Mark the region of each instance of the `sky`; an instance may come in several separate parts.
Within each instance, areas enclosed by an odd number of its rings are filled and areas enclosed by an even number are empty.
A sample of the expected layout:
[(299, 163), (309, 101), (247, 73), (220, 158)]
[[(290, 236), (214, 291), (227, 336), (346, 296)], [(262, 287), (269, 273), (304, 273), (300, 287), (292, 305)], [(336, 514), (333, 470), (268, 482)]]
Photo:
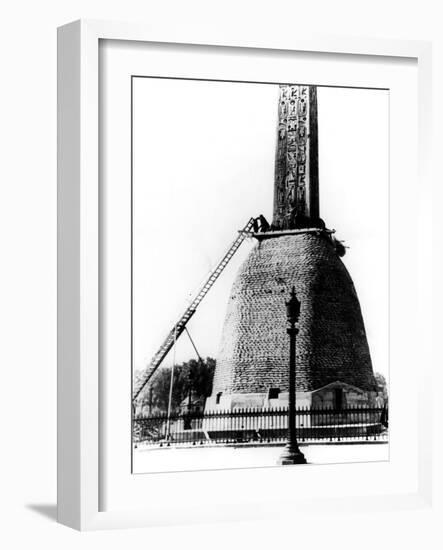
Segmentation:
[[(264, 214), (268, 221), (272, 219), (274, 168), (277, 122), (278, 85), (231, 82), (135, 78), (133, 88), (133, 353), (135, 370), (145, 367), (208, 275), (251, 216)], [(320, 87), (318, 91), (320, 214), (326, 223), (349, 248), (343, 260), (353, 279), (361, 304), (374, 370), (388, 376), (389, 226), (389, 91), (380, 90)], [(212, 288), (189, 323), (188, 328), (201, 356), (216, 357), (229, 293), (237, 271), (256, 241), (247, 238)], [(176, 346), (176, 363), (196, 357), (195, 351), (184, 333)], [(169, 367), (173, 359), (172, 351), (162, 365)]]

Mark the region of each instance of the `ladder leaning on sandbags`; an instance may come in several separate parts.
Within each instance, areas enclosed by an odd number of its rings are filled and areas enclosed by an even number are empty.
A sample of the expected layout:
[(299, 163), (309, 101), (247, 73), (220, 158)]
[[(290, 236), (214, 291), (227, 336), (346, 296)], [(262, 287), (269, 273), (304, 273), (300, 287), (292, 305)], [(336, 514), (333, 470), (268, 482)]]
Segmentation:
[(164, 341), (152, 359), (149, 365), (142, 376), (136, 384), (133, 391), (133, 402), (137, 399), (173, 346), (175, 342), (185, 329), (187, 324), (204, 298), (227, 265), (246, 237), (250, 234), (254, 224), (254, 218), (250, 218), (244, 228), (242, 229), (227, 251), (210, 274), (191, 303), (186, 309), (180, 318), (174, 325)]

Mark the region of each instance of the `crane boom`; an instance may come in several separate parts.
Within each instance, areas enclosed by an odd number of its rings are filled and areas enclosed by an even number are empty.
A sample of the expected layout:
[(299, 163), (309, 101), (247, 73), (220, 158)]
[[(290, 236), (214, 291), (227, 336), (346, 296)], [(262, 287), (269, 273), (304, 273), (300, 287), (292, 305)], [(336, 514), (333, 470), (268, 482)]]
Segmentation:
[(133, 389), (133, 402), (137, 399), (142, 391), (146, 386), (174, 344), (174, 342), (182, 333), (201, 302), (227, 265), (244, 240), (248, 235), (254, 223), (254, 218), (250, 218), (246, 225), (240, 232), (227, 251), (210, 274), (190, 304), (179, 319), (173, 326), (166, 338), (152, 359), (141, 378)]

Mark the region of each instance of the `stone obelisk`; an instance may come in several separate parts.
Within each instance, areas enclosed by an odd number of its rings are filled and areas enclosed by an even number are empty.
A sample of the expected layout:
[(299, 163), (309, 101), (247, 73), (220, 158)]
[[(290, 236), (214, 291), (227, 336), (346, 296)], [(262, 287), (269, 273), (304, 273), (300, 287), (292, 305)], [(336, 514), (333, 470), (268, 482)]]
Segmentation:
[(314, 86), (286, 85), (280, 87), (275, 168), (273, 220), (269, 231), (254, 234), (257, 242), (238, 272), (229, 297), (213, 383), (213, 391), (206, 404), (206, 410), (251, 407), (281, 406), (287, 404), (289, 351), (286, 330), (285, 302), (293, 285), (301, 305), (296, 359), (297, 369), (297, 404), (309, 406), (333, 404), (334, 392), (341, 392), (340, 400), (350, 404), (371, 402), (376, 387), (361, 309), (353, 282), (341, 258), (345, 250), (319, 216), (319, 179), (317, 90)]
[(273, 223), (278, 228), (295, 228), (295, 225), (307, 225), (309, 220), (309, 225), (316, 226), (319, 222), (319, 186), (318, 151), (317, 90), (311, 86), (281, 86), (278, 110), (278, 132), (275, 163), (274, 202)]

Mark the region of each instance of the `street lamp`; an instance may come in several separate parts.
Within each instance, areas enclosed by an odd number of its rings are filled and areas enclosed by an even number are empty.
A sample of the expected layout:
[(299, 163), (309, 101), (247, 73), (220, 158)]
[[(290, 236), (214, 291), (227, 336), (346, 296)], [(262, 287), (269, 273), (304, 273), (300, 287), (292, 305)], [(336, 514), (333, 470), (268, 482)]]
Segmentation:
[(298, 447), (296, 436), (296, 336), (298, 332), (296, 325), (299, 318), (301, 305), (295, 294), (295, 287), (292, 288), (290, 301), (286, 302), (287, 319), (289, 326), (287, 333), (290, 338), (289, 378), (288, 415), (288, 441), (278, 462), (282, 465), (303, 464), (307, 463), (305, 457)]

